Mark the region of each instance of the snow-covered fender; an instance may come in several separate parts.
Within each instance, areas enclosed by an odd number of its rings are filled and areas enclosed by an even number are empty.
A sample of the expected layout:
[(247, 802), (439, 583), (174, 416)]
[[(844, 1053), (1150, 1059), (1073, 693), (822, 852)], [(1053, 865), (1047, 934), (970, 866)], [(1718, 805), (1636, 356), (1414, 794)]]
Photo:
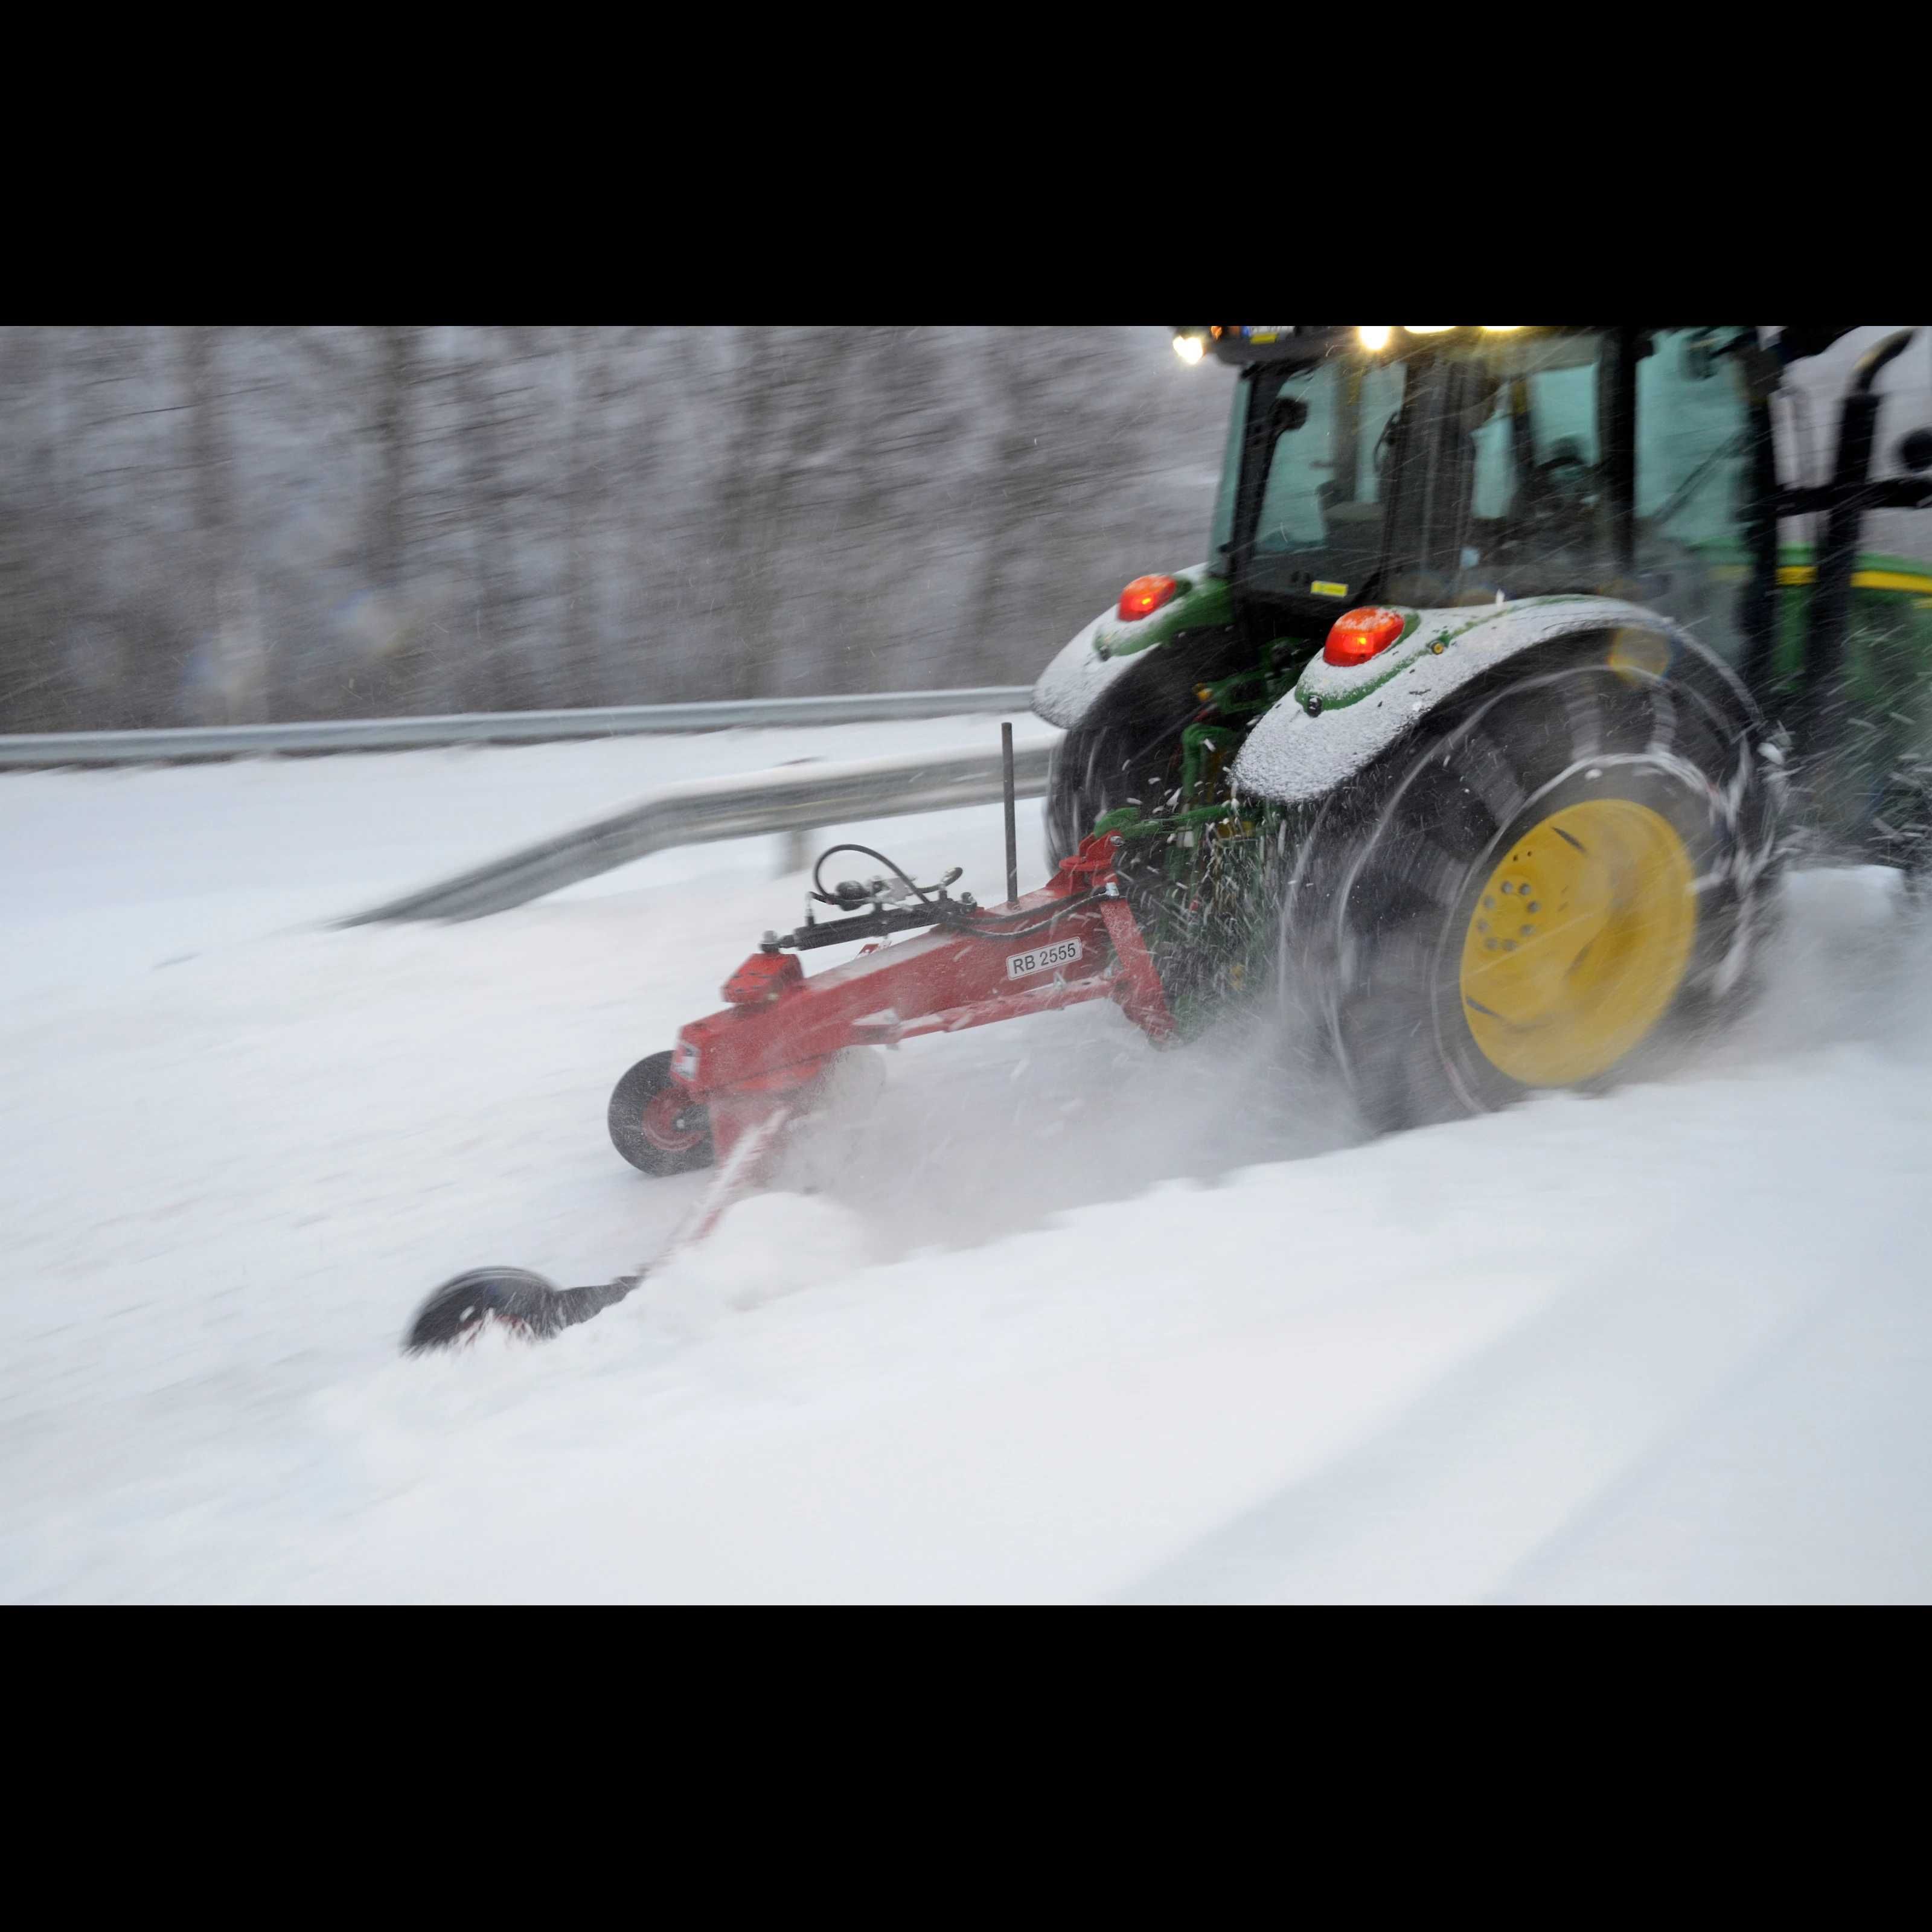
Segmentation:
[(1104, 693), (1148, 662), (1151, 654), (1184, 634), (1224, 627), (1232, 620), (1232, 603), (1225, 580), (1204, 565), (1174, 574), (1180, 587), (1176, 596), (1150, 616), (1124, 620), (1112, 608), (1084, 628), (1054, 658), (1035, 686), (1030, 708), (1048, 722), (1070, 730), (1088, 716)]
[(1572, 634), (1607, 629), (1626, 633), (1612, 647), (1626, 652), (1634, 668), (1661, 672), (1672, 652), (1688, 639), (1657, 613), (1627, 602), (1589, 595), (1531, 598), (1490, 607), (1400, 610), (1406, 626), (1397, 643), (1362, 665), (1331, 665), (1317, 652), (1290, 692), (1256, 724), (1237, 758), (1231, 776), (1240, 792), (1289, 806), (1314, 800), (1358, 772), (1450, 696), (1510, 659)]

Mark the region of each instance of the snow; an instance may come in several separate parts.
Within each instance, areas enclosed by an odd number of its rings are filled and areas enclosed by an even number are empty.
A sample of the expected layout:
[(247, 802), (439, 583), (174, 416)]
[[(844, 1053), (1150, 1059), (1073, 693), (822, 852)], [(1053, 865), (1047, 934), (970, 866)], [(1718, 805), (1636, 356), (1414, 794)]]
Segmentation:
[[(1160, 646), (1157, 642), (1114, 656), (1117, 646), (1134, 642), (1145, 619), (1121, 620), (1111, 605), (1083, 627), (1048, 664), (1034, 687), (1034, 707), (1040, 717), (1064, 729), (1072, 729), (1091, 710), (1103, 692)], [(1201, 579), (1212, 574), (1210, 565), (1204, 562), (1173, 574), (1183, 583), (1198, 590)]]
[[(1100, 1005), (904, 1047), (875, 1110), (803, 1150), (782, 1179), (619, 1306), (539, 1348), (492, 1337), (464, 1355), (404, 1360), (397, 1339), (424, 1294), (459, 1269), (496, 1260), (568, 1282), (605, 1280), (652, 1254), (702, 1183), (638, 1177), (607, 1145), (602, 1109), (616, 1075), (700, 1012), (764, 927), (794, 916), (802, 879), (772, 879), (774, 840), (663, 855), (553, 899), (462, 926), (317, 929), (327, 915), (616, 803), (670, 777), (890, 747), (842, 730), (0, 780), (0, 848), (19, 881), (0, 1036), (0, 1220), (10, 1237), (0, 1406), (0, 1594), (10, 1601), (1886, 1600), (1932, 1598), (1932, 1342), (1924, 1177), (1932, 1163), (1932, 933), (1876, 871), (1799, 877), (1766, 1000), (1740, 1029), (1665, 1081), (1367, 1143), (1340, 1094), (1238, 1028), (1164, 1054)], [(998, 812), (978, 809), (841, 831), (986, 891), (1002, 872)], [(972, 720), (929, 727), (933, 746), (974, 742)]]
[(1142, 653), (1123, 657), (1102, 656), (1100, 648), (1113, 621), (1112, 611), (1103, 611), (1084, 627), (1054, 656), (1036, 684), (1033, 702), (1034, 711), (1040, 717), (1066, 730), (1077, 725), (1110, 685), (1144, 659)]

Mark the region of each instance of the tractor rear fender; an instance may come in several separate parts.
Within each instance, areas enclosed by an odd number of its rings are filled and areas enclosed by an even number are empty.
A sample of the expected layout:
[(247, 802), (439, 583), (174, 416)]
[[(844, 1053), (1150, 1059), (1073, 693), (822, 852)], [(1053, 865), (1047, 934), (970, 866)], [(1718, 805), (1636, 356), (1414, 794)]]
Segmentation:
[(1401, 610), (1408, 627), (1396, 644), (1361, 665), (1336, 666), (1316, 653), (1291, 692), (1256, 724), (1235, 761), (1232, 777), (1241, 794), (1293, 806), (1316, 800), (1358, 773), (1453, 695), (1513, 660), (1578, 633), (1610, 632), (1609, 662), (1660, 676), (1678, 652), (1696, 652), (1735, 688), (1741, 718), (1754, 718), (1754, 707), (1735, 675), (1682, 631), (1654, 612), (1622, 601), (1584, 595), (1533, 598), (1485, 608)]
[(1069, 730), (1092, 717), (1103, 697), (1144, 670), (1152, 659), (1171, 660), (1178, 650), (1191, 656), (1189, 645), (1204, 634), (1223, 632), (1232, 620), (1232, 608), (1226, 583), (1204, 564), (1173, 574), (1180, 589), (1167, 602), (1146, 617), (1126, 620), (1112, 608), (1084, 628), (1052, 660), (1034, 688), (1031, 709), (1048, 722)]

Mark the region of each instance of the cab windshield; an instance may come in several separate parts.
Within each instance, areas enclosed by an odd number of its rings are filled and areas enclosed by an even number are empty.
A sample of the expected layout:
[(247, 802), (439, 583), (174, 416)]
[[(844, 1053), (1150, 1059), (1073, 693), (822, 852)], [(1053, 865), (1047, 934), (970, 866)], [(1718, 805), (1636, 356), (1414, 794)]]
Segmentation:
[[(1262, 366), (1245, 373), (1238, 391), (1214, 537), (1250, 596), (1314, 610), (1372, 598), (1436, 608), (1579, 590), (1636, 596), (1706, 630), (1714, 647), (1735, 656), (1730, 597), (1714, 587), (1738, 574), (1750, 450), (1748, 404), (1733, 347), (1745, 331), (1695, 328), (1652, 331), (1635, 344), (1634, 437), (1626, 439), (1627, 494), (1616, 488), (1610, 431), (1625, 369), (1616, 331), (1449, 337), (1388, 358), (1343, 346), (1302, 369)], [(1619, 494), (1630, 511), (1628, 530), (1618, 530)]]

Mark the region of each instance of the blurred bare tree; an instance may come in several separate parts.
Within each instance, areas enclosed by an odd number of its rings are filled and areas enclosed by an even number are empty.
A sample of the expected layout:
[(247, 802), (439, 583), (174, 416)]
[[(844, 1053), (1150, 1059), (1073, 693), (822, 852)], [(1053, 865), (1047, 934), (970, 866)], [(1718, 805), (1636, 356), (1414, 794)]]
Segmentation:
[(1160, 328), (201, 327), (0, 329), (0, 730), (18, 730), (594, 704), (1024, 680), (1131, 575), (1201, 560), (1228, 397), (1225, 371), (1182, 369)]

